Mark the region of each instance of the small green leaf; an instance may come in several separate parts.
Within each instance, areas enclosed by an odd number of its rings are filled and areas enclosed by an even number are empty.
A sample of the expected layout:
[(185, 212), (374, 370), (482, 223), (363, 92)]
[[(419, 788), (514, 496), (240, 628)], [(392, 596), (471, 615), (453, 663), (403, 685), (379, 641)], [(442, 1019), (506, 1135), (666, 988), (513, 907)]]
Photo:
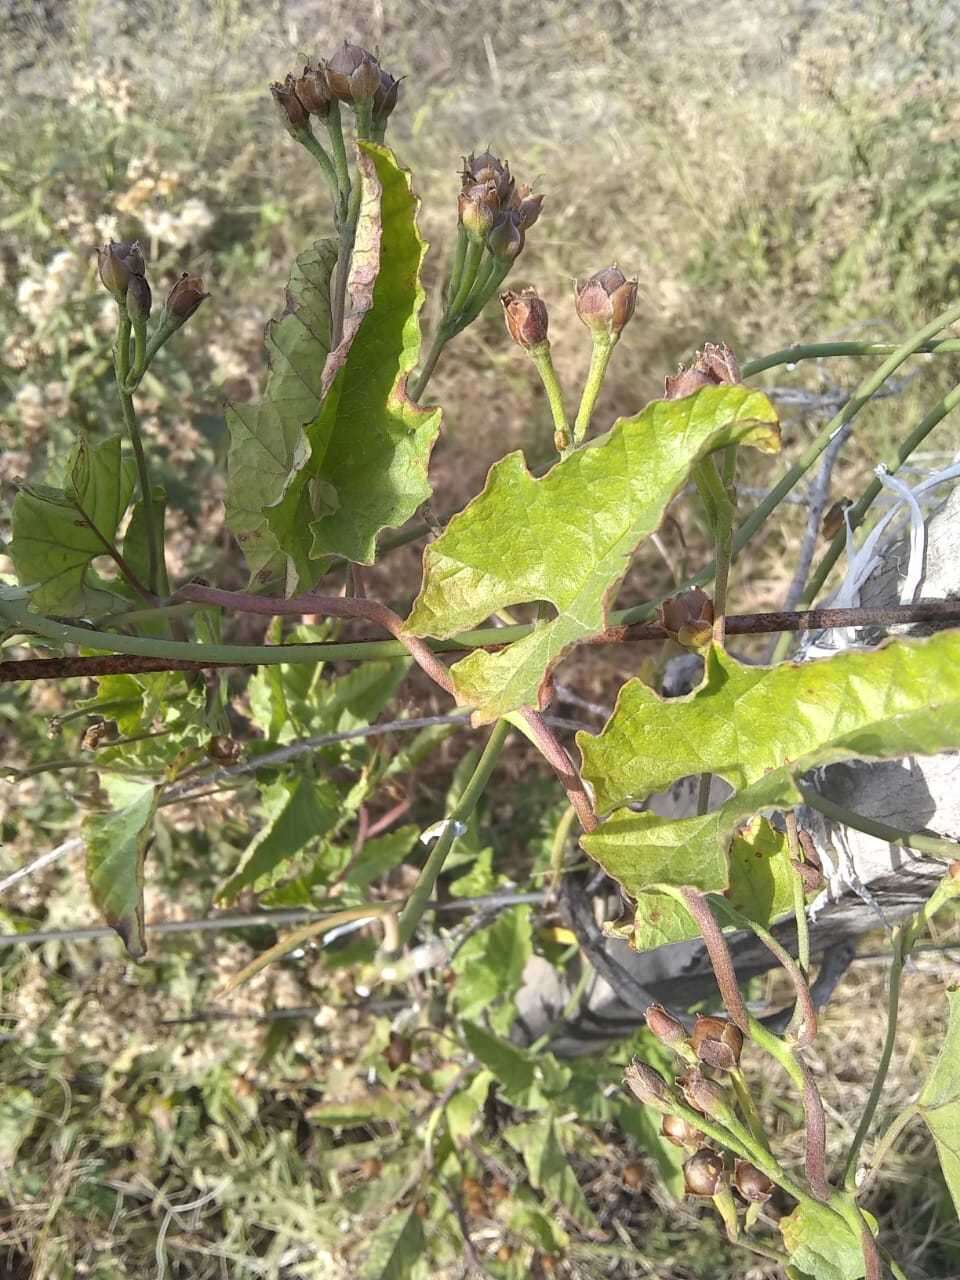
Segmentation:
[(39, 610), (91, 615), (116, 607), (119, 598), (93, 573), (92, 561), (107, 554), (134, 490), (134, 472), (130, 463), (122, 460), (120, 436), (109, 437), (94, 447), (83, 435), (71, 452), (66, 468), (66, 481), (63, 489), (47, 485), (25, 486), (18, 494), (13, 505), (13, 536), (9, 548), (21, 585), (35, 587), (31, 599)]
[(936, 1063), (920, 1095), (918, 1102), (919, 1109), (934, 1139), (944, 1176), (956, 1209), (960, 1215), (960, 988), (954, 987), (946, 991), (949, 1010), (947, 1032)]
[(234, 899), (243, 889), (250, 888), (259, 891), (272, 885), (286, 864), (312, 840), (324, 835), (333, 828), (340, 813), (341, 803), (337, 789), (327, 782), (308, 777), (300, 777), (278, 783), (266, 790), (264, 805), (267, 821), (245, 850), (236, 870), (217, 893), (217, 900)]
[(511, 1126), (504, 1131), (505, 1140), (522, 1155), (532, 1185), (563, 1207), (580, 1229), (591, 1230), (597, 1228), (597, 1222), (587, 1203), (559, 1140), (553, 1118), (546, 1116), (527, 1123)]
[(475, 1019), (487, 1012), (496, 1031), (506, 1034), (515, 1017), (512, 998), (521, 985), (524, 968), (532, 952), (532, 932), (530, 907), (521, 906), (502, 913), (490, 926), (479, 930), (467, 939), (454, 958), (452, 967), (458, 978), (452, 990), (453, 999), (460, 1017)]
[(848, 1225), (826, 1206), (811, 1202), (798, 1205), (791, 1214), (780, 1221), (780, 1228), (791, 1264), (811, 1280), (860, 1280), (865, 1274), (865, 1264), (861, 1242)]
[[(656, 882), (691, 885), (704, 891), (725, 892), (732, 886), (728, 852), (735, 832), (748, 819), (766, 811), (791, 807), (801, 801), (794, 777), (813, 768), (851, 758), (879, 759), (957, 749), (960, 744), (960, 632), (946, 631), (922, 641), (894, 641), (875, 651), (851, 650), (823, 660), (770, 667), (745, 666), (715, 647), (707, 655), (704, 682), (686, 698), (662, 699), (640, 679), (623, 686), (613, 716), (599, 735), (578, 734), (585, 778), (593, 788), (600, 812), (616, 811), (596, 832), (581, 839), (583, 846), (635, 899)], [(705, 772), (718, 774), (735, 792), (720, 808), (706, 815), (676, 820), (617, 807), (641, 801), (684, 777)], [(634, 946), (642, 949), (694, 935), (684, 911), (664, 897), (648, 895), (638, 903)], [(783, 885), (739, 886), (738, 896), (758, 911), (766, 894), (773, 910), (784, 903)]]
[(373, 1233), (362, 1274), (364, 1280), (409, 1280), (411, 1270), (422, 1256), (425, 1246), (423, 1222), (414, 1209), (388, 1214)]
[(440, 409), (422, 409), (407, 397), (406, 380), (420, 358), (419, 313), (425, 297), (419, 278), (425, 247), (415, 223), (417, 201), (410, 188), (410, 179), (387, 148), (364, 142), (357, 158), (363, 193), (349, 286), (352, 320), (338, 349), (332, 352), (323, 376), (328, 391), (318, 412), (305, 426), (303, 439), (278, 499), (265, 510), (271, 529), (289, 559), (288, 590), (304, 589), (316, 583), (324, 557), (335, 554), (360, 563), (373, 563), (378, 532), (404, 523), (431, 494), (426, 468), (440, 425)]
[(424, 582), (407, 624), (413, 635), (447, 637), (477, 624), (502, 608), (530, 601), (548, 601), (556, 607), (557, 618), (537, 625), (533, 633), (495, 653), (475, 652), (452, 667), (459, 700), (474, 707), (476, 723), (488, 722), (524, 706), (541, 704), (546, 677), (571, 647), (605, 631), (610, 603), (639, 543), (655, 531), (693, 464), (706, 453), (733, 443), (750, 444), (768, 453), (779, 449), (776, 411), (763, 394), (741, 386), (709, 387), (684, 400), (651, 402), (638, 416), (621, 420), (603, 437), (559, 462), (541, 479), (532, 478), (520, 453), (509, 454), (491, 468), (485, 488), (424, 552)]
[(111, 793), (123, 805), (109, 813), (89, 815), (82, 824), (86, 847), (86, 874), (94, 902), (108, 923), (121, 937), (128, 953), (134, 959), (140, 959), (146, 952), (143, 912), (143, 874), (145, 858), (150, 839), (159, 790), (156, 786), (131, 783), (120, 779), (111, 779)]
[(281, 569), (284, 559), (276, 538), (269, 526), (265, 512), (281, 495), (302, 443), (303, 427), (317, 415), (325, 389), (323, 373), (329, 350), (330, 323), (329, 280), (339, 251), (335, 240), (320, 240), (296, 259), (290, 274), (283, 313), (269, 324), (264, 338), (270, 370), (260, 403), (228, 407), (225, 417), (230, 436), (226, 501), (226, 522), (243, 549), (252, 576)]
[(465, 1021), (462, 1025), (464, 1037), (468, 1047), (480, 1063), (492, 1072), (507, 1095), (515, 1098), (525, 1098), (534, 1084), (535, 1063), (530, 1055), (507, 1041), (491, 1034), (475, 1023)]
[(416, 846), (420, 835), (420, 827), (408, 825), (366, 841), (359, 855), (355, 858), (345, 879), (348, 884), (361, 889), (378, 879), (400, 864)]
[(340, 1102), (323, 1102), (312, 1105), (306, 1112), (307, 1118), (314, 1123), (327, 1128), (353, 1127), (384, 1122), (395, 1122), (401, 1120), (406, 1114), (404, 1107), (393, 1097), (387, 1094), (378, 1094)]

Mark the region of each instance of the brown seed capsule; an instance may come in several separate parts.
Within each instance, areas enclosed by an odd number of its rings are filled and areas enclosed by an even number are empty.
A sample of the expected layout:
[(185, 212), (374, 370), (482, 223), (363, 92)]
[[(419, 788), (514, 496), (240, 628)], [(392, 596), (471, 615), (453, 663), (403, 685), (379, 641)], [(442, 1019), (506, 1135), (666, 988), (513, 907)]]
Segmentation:
[(643, 1186), (645, 1179), (645, 1172), (643, 1166), (639, 1164), (631, 1164), (624, 1167), (621, 1174), (622, 1180), (625, 1185), (633, 1190)]
[(576, 307), (578, 315), (585, 325), (596, 333), (604, 333), (616, 339), (634, 314), (637, 297), (637, 281), (627, 279), (617, 267), (613, 266), (600, 271), (576, 285)]
[(540, 194), (533, 194), (530, 187), (524, 184), (515, 191), (509, 206), (520, 214), (521, 223), (525, 231), (534, 225), (539, 218), (544, 200), (544, 196)]
[(412, 1048), (410, 1039), (392, 1032), (384, 1055), (389, 1065), (393, 1070), (410, 1061)]
[(80, 746), (82, 750), (96, 750), (104, 740), (115, 736), (114, 726), (109, 722), (103, 719), (98, 719), (86, 727), (81, 735)]
[(735, 1024), (723, 1018), (698, 1015), (696, 1019), (691, 1037), (691, 1043), (699, 1059), (712, 1067), (729, 1072), (739, 1064), (743, 1043), (743, 1034)]
[(329, 116), (332, 99), (333, 100), (322, 64), (318, 62), (313, 65), (306, 63), (302, 75), (295, 80), (294, 87), (296, 95), (306, 112), (324, 120)]
[(520, 212), (508, 209), (499, 214), (486, 238), (486, 244), (493, 256), (503, 261), (510, 261), (516, 258), (524, 247), (525, 235)]
[(654, 1036), (667, 1045), (674, 1046), (685, 1041), (686, 1037), (686, 1031), (682, 1023), (659, 1004), (651, 1004), (647, 1009), (645, 1016), (647, 1026)]
[(691, 1125), (682, 1117), (670, 1114), (665, 1114), (662, 1119), (661, 1126), (661, 1135), (674, 1145), (684, 1148), (694, 1150), (702, 1146), (705, 1141), (705, 1135)]
[(954, 860), (948, 865), (947, 874), (951, 880), (955, 881), (960, 880), (960, 860)]
[(356, 103), (374, 98), (381, 82), (381, 69), (377, 58), (361, 47), (345, 41), (326, 64), (326, 77), (331, 93), (340, 100), (349, 103)]
[(693, 1196), (712, 1197), (725, 1185), (725, 1171), (723, 1158), (716, 1152), (708, 1148), (700, 1148), (683, 1166), (686, 1193)]
[(678, 1080), (685, 1100), (695, 1110), (714, 1119), (724, 1119), (732, 1114), (732, 1108), (726, 1092), (722, 1086), (706, 1078), (698, 1069), (692, 1069)]
[(492, 229), (499, 214), (499, 202), (494, 184), (490, 181), (464, 189), (458, 196), (458, 210), (459, 220), (470, 237), (476, 240), (483, 240)]
[(823, 517), (821, 524), (821, 533), (824, 538), (830, 540), (845, 526), (845, 512), (853, 504), (849, 498), (842, 498), (834, 502)]
[(296, 92), (296, 80), (292, 74), (288, 74), (283, 83), (275, 82), (271, 84), (270, 89), (288, 131), (295, 136), (308, 128), (308, 114)]
[(665, 377), (664, 398), (670, 400), (685, 398), (706, 386), (739, 384), (741, 377), (738, 362), (732, 350), (725, 344), (706, 343), (702, 351), (698, 351), (691, 366), (685, 370), (682, 365), (677, 375)]
[(711, 640), (714, 617), (714, 607), (711, 598), (698, 586), (664, 600), (658, 608), (658, 620), (671, 639), (686, 647), (696, 649), (701, 648)]
[(398, 102), (401, 80), (382, 69), (380, 73), (380, 83), (374, 95), (373, 102), (373, 120), (383, 126), (394, 110)]
[(643, 1103), (664, 1110), (664, 1104), (672, 1099), (672, 1091), (665, 1080), (654, 1068), (638, 1060), (634, 1060), (626, 1067), (624, 1075), (625, 1082), (636, 1098)]
[(181, 324), (190, 318), (206, 298), (210, 296), (203, 288), (203, 282), (201, 277), (184, 272), (172, 287), (166, 299), (165, 306), (167, 314)]
[(770, 1199), (774, 1189), (774, 1184), (769, 1178), (749, 1162), (738, 1159), (735, 1164), (734, 1183), (737, 1191), (746, 1201), (759, 1204), (765, 1203)]
[(101, 281), (105, 288), (117, 298), (125, 297), (130, 278), (136, 275), (142, 276), (146, 270), (141, 246), (138, 240), (133, 242), (110, 242), (98, 249), (98, 268)]
[(145, 276), (131, 274), (125, 295), (127, 311), (134, 323), (145, 322), (149, 317), (152, 307), (152, 294)]
[(464, 188), (477, 184), (483, 184), (493, 181), (500, 205), (507, 208), (510, 204), (515, 191), (515, 182), (510, 173), (509, 165), (491, 152), (487, 151), (478, 154), (472, 154), (464, 160), (464, 167), (461, 173)]
[(822, 872), (810, 863), (791, 860), (791, 865), (800, 878), (803, 888), (804, 894), (808, 895), (819, 891), (825, 883)]
[(548, 314), (546, 306), (534, 288), (526, 288), (519, 292), (506, 291), (499, 296), (503, 307), (506, 326), (513, 341), (526, 350), (540, 346), (547, 341), (548, 331)]

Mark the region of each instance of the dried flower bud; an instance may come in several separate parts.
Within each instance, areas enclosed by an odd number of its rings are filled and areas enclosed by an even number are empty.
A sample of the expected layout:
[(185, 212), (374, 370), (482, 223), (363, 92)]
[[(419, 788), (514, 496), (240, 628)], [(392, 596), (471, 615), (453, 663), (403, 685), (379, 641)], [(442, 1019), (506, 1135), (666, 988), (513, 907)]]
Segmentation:
[(774, 1184), (769, 1178), (749, 1162), (739, 1159), (735, 1161), (734, 1183), (735, 1187), (744, 1200), (753, 1203), (761, 1204), (766, 1202), (770, 1199), (774, 1189)]
[(319, 61), (314, 65), (306, 63), (302, 75), (295, 80), (294, 89), (297, 98), (307, 113), (325, 119), (329, 115), (332, 97), (323, 66)]
[(349, 103), (363, 102), (374, 97), (381, 84), (381, 68), (376, 58), (362, 47), (344, 42), (326, 65), (326, 79), (332, 94), (342, 101)]
[(463, 190), (458, 197), (458, 211), (460, 223), (471, 237), (476, 240), (483, 240), (493, 228), (499, 213), (499, 203), (494, 184), (488, 183), (477, 184)]
[(624, 1167), (621, 1173), (623, 1183), (630, 1189), (636, 1189), (644, 1187), (645, 1175), (644, 1167), (639, 1164), (631, 1164)]
[(825, 883), (822, 871), (810, 863), (791, 860), (791, 865), (796, 873), (800, 878), (805, 896), (820, 891)]
[(519, 255), (524, 246), (525, 238), (521, 217), (518, 211), (508, 209), (499, 214), (485, 241), (493, 256), (503, 261), (511, 261)]
[(691, 1037), (691, 1043), (699, 1059), (714, 1068), (725, 1071), (731, 1070), (739, 1064), (743, 1043), (743, 1034), (735, 1024), (723, 1018), (698, 1015), (696, 1019)]
[(81, 749), (92, 751), (97, 749), (104, 740), (115, 736), (115, 726), (103, 719), (97, 719), (85, 728), (81, 736), (80, 743)]
[(948, 865), (947, 874), (951, 880), (956, 881), (960, 880), (960, 860), (954, 860)]
[(706, 1078), (698, 1069), (692, 1069), (678, 1080), (685, 1100), (693, 1109), (712, 1118), (723, 1120), (732, 1114), (732, 1108), (725, 1090), (720, 1084)]
[(705, 1135), (691, 1125), (682, 1117), (675, 1115), (669, 1114), (663, 1116), (661, 1124), (661, 1133), (663, 1137), (674, 1145), (684, 1148), (694, 1150), (700, 1147), (705, 1142)]
[(534, 288), (526, 288), (519, 292), (506, 291), (499, 296), (504, 310), (504, 317), (508, 331), (513, 341), (526, 350), (530, 350), (547, 342), (548, 328), (548, 313), (545, 304)]
[(697, 352), (693, 364), (687, 369), (681, 367), (677, 375), (665, 377), (664, 398), (670, 400), (685, 398), (705, 386), (716, 385), (731, 385), (739, 383), (741, 379), (738, 363), (732, 350), (725, 344), (706, 343), (703, 350)]
[(525, 232), (536, 223), (540, 215), (544, 198), (543, 194), (533, 194), (529, 186), (523, 185), (515, 192), (511, 202), (511, 207), (519, 213), (522, 226)]
[(105, 288), (120, 300), (125, 296), (130, 277), (136, 275), (142, 276), (146, 270), (141, 246), (139, 242), (111, 242), (98, 249), (98, 268), (101, 281)]
[(169, 292), (165, 304), (165, 309), (169, 316), (175, 318), (178, 324), (182, 324), (191, 317), (204, 300), (211, 295), (203, 290), (203, 281), (199, 276), (191, 275), (185, 272), (180, 277)]
[(710, 1197), (715, 1195), (724, 1187), (726, 1180), (724, 1162), (722, 1156), (709, 1148), (702, 1148), (683, 1164), (683, 1169), (686, 1193), (693, 1196)]
[(643, 1103), (662, 1110), (672, 1097), (672, 1091), (665, 1080), (654, 1068), (638, 1060), (634, 1060), (627, 1067), (624, 1074), (625, 1082), (637, 1099)]
[(714, 607), (711, 598), (698, 586), (663, 601), (658, 609), (658, 620), (671, 639), (686, 647), (696, 649), (701, 648), (711, 640), (714, 617)]
[(131, 274), (125, 295), (127, 311), (134, 324), (145, 323), (151, 313), (152, 305), (152, 294), (145, 276)]
[(226, 735), (213, 735), (207, 743), (207, 754), (209, 758), (224, 763), (232, 763), (238, 759), (242, 750), (242, 743)]
[(501, 206), (505, 208), (509, 206), (513, 198), (515, 186), (515, 182), (510, 173), (509, 165), (491, 152), (485, 151), (478, 155), (472, 154), (464, 160), (464, 168), (461, 174), (464, 189), (476, 184), (484, 184), (493, 181)]
[(637, 281), (627, 279), (617, 267), (612, 266), (598, 272), (576, 285), (576, 308), (581, 321), (595, 333), (603, 333), (615, 340), (634, 314), (637, 296)]
[(410, 1061), (411, 1055), (411, 1042), (408, 1038), (391, 1032), (385, 1053), (385, 1057), (389, 1066), (394, 1069)]
[(824, 538), (830, 540), (845, 526), (845, 512), (852, 504), (850, 499), (844, 497), (834, 502), (823, 517), (821, 525), (821, 532)]
[(376, 123), (384, 125), (394, 110), (398, 102), (401, 80), (382, 69), (380, 73), (380, 82), (373, 99), (373, 118)]
[(294, 136), (308, 128), (308, 114), (296, 91), (296, 80), (292, 74), (288, 74), (283, 83), (273, 82), (270, 87), (271, 92), (281, 114), (282, 119), (289, 132)]
[(686, 1040), (686, 1031), (682, 1023), (659, 1004), (651, 1004), (646, 1011), (645, 1017), (647, 1026), (654, 1036), (663, 1043), (672, 1047), (682, 1043)]

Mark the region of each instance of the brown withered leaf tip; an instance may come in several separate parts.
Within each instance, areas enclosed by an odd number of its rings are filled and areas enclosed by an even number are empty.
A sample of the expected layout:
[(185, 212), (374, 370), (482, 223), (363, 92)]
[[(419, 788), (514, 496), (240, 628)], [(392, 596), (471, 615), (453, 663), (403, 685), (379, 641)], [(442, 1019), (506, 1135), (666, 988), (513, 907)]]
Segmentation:
[(676, 375), (666, 375), (664, 382), (664, 400), (675, 400), (687, 397), (706, 386), (735, 385), (741, 381), (739, 365), (733, 351), (724, 343), (716, 344), (707, 342), (702, 351), (697, 352), (694, 361), (688, 369), (681, 367)]

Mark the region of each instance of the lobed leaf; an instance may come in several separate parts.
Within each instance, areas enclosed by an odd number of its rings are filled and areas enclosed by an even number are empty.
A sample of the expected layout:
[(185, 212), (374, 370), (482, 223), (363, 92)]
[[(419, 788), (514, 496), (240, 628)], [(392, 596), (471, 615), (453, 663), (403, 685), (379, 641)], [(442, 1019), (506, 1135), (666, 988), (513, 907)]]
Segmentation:
[(564, 458), (539, 480), (530, 474), (520, 453), (511, 453), (491, 468), (485, 488), (424, 552), (424, 581), (406, 626), (413, 635), (447, 638), (482, 621), (500, 609), (527, 602), (548, 601), (556, 607), (557, 617), (537, 625), (533, 633), (495, 653), (477, 651), (451, 668), (460, 702), (474, 706), (476, 723), (489, 722), (523, 706), (543, 705), (548, 674), (573, 646), (605, 632), (609, 606), (637, 545), (658, 527), (671, 500), (685, 482), (692, 465), (710, 451), (739, 442), (771, 453), (780, 447), (776, 413), (764, 394), (741, 386), (708, 387), (682, 401), (654, 401), (637, 416), (619, 421), (604, 437)]
[(153, 785), (134, 784), (121, 780), (111, 780), (111, 789), (123, 806), (108, 813), (90, 815), (84, 820), (83, 830), (86, 846), (86, 873), (93, 900), (109, 925), (118, 932), (131, 958), (140, 959), (146, 952), (143, 910), (143, 871), (147, 849), (150, 841), (159, 788)]
[[(801, 800), (794, 778), (810, 769), (850, 758), (882, 759), (956, 749), (960, 744), (960, 631), (945, 631), (921, 641), (893, 641), (879, 649), (844, 652), (829, 659), (770, 667), (747, 667), (716, 647), (708, 652), (703, 683), (687, 697), (665, 700), (638, 679), (623, 686), (611, 719), (599, 735), (578, 734), (584, 777), (593, 788), (599, 812), (617, 811), (594, 833), (581, 839), (584, 847), (638, 902), (633, 944), (640, 949), (694, 935), (685, 914), (661, 896), (644, 895), (644, 889), (658, 882), (692, 885), (705, 891), (724, 892), (731, 888), (730, 844), (741, 823), (761, 812), (791, 807)], [(620, 807), (641, 801), (685, 776), (707, 772), (719, 775), (735, 793), (711, 814), (672, 821)], [(738, 884), (735, 894), (756, 912), (768, 897), (771, 913), (782, 900), (782, 887)], [(749, 857), (734, 866), (749, 879)]]
[(108, 554), (136, 484), (132, 464), (122, 458), (122, 437), (112, 436), (93, 446), (83, 435), (71, 451), (66, 467), (66, 481), (63, 489), (47, 485), (26, 486), (16, 495), (12, 515), (13, 537), (8, 547), (21, 585), (33, 587), (32, 601), (39, 610), (91, 616), (116, 607), (119, 601), (107, 582), (101, 581), (92, 569), (93, 560)]
[(426, 247), (416, 226), (417, 198), (412, 194), (409, 175), (386, 147), (364, 142), (357, 157), (363, 196), (349, 284), (351, 321), (337, 350), (331, 353), (324, 372), (325, 396), (316, 416), (306, 424), (300, 445), (277, 500), (264, 504), (270, 527), (288, 559), (288, 590), (303, 590), (315, 584), (325, 556), (338, 555), (359, 563), (373, 564), (377, 535), (385, 528), (402, 525), (431, 494), (426, 471), (440, 424), (440, 409), (423, 409), (407, 396), (406, 380), (420, 358), (419, 314), (425, 297), (419, 275)]

